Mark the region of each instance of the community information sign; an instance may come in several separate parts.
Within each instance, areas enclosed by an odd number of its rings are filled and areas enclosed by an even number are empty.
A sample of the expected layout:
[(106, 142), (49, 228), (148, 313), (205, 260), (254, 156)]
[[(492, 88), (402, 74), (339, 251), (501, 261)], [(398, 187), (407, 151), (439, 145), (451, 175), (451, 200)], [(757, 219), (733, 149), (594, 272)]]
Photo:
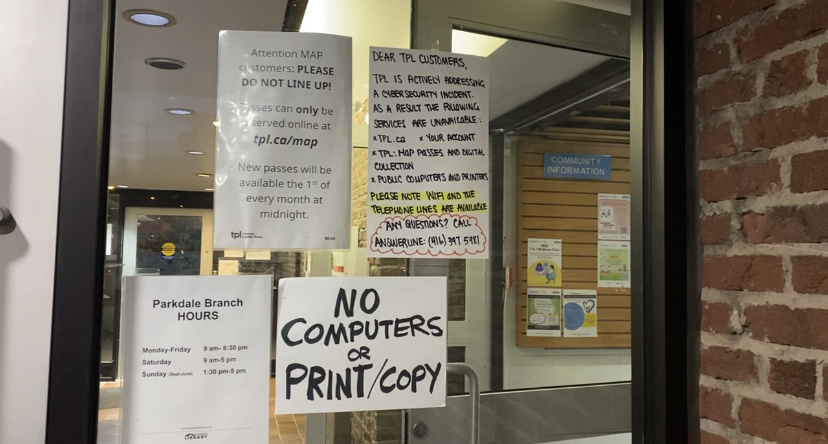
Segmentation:
[(124, 278), (124, 333), (123, 337), (124, 363), (121, 442), (132, 444), (176, 444), (198, 439), (202, 442), (243, 443), (267, 442), (270, 365), (270, 340), (272, 275), (248, 275), (244, 276), (132, 276)]
[(279, 280), (279, 304), (275, 377), (276, 413), (316, 413), (438, 407), (445, 405), (446, 389), (446, 344), (447, 282), (445, 277), (372, 277), (368, 278), (289, 278)]
[(443, 257), (488, 258), (489, 215), (488, 62), (486, 58), (459, 54), (371, 47), (369, 100), (370, 106), (367, 233), (368, 231), (368, 257)]
[(222, 31), (219, 38), (218, 119), (215, 183), (215, 248), (273, 249), (347, 249), (349, 245), (351, 173), (351, 38), (321, 34), (273, 32)]

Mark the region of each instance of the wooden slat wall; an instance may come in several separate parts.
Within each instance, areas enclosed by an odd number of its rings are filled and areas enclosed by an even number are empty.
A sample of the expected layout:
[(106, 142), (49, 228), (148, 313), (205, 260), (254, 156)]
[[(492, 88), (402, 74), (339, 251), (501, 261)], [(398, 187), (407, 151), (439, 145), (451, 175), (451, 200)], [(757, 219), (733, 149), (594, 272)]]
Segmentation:
[[(597, 193), (630, 194), (630, 154), (628, 133), (616, 132), (597, 133), (568, 130), (558, 130), (543, 137), (526, 136), (518, 140), (517, 202), (518, 276), (516, 322), (517, 346), (544, 348), (629, 348), (631, 344), (631, 296), (630, 289), (597, 288)], [(562, 239), (562, 289), (598, 289), (598, 338), (568, 338), (530, 337), (526, 336), (527, 246), (529, 238)], [(611, 155), (613, 171), (611, 181), (556, 180), (543, 178), (543, 157), (548, 152)]]

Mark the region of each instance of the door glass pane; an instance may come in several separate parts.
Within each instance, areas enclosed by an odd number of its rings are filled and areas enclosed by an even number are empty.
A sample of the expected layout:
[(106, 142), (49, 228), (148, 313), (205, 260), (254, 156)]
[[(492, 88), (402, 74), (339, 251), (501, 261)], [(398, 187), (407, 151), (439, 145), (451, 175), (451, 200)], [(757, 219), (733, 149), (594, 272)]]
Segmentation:
[[(176, 18), (167, 26), (155, 28), (131, 22), (128, 11), (147, 7), (132, 0), (116, 2), (110, 158), (110, 201), (102, 335), (99, 443), (117, 443), (123, 379), (119, 350), (122, 313), (121, 279), (129, 275), (272, 274), (275, 302), (280, 278), (334, 276), (446, 276), (448, 281), (448, 362), (468, 364), (476, 372), (484, 397), (483, 442), (547, 442), (578, 439), (584, 444), (629, 443), (629, 399), (632, 291), (624, 278), (629, 270), (618, 244), (642, 239), (599, 238), (600, 222), (610, 225), (615, 236), (625, 234), (623, 196), (630, 197), (629, 65), (622, 57), (572, 49), (551, 25), (559, 3), (519, 0), (504, 13), (499, 1), (321, 0), (247, 0), (199, 3), (187, 1), (159, 5), (162, 15)], [(328, 33), (353, 37), (351, 249), (340, 251), (278, 251), (256, 252), (213, 249), (212, 233), (216, 127), (217, 41), (219, 30), (243, 30)], [(446, 50), (489, 58), (489, 85), (491, 236), (499, 246), (489, 260), (366, 258), (366, 234), (370, 46), (409, 48), (412, 41), (426, 40), (425, 50)], [(270, 400), (270, 444), (466, 442), (471, 424), (465, 395), (471, 388), (464, 375), (455, 373), (448, 375), (449, 406), (429, 411), (350, 412), (313, 415), (275, 415)], [(605, 177), (567, 178), (546, 174), (550, 155), (570, 162), (611, 158)], [(538, 242), (561, 242), (561, 255), (532, 257), (529, 249)], [(602, 23), (623, 23), (628, 17), (618, 15), (597, 21), (571, 40), (603, 32)], [(168, 58), (162, 70), (149, 64), (152, 57)], [(415, 26), (435, 31), (432, 37), (411, 33)], [(566, 13), (589, 15), (588, 7)], [(428, 431), (415, 433), (415, 426), (422, 422)], [(277, 306), (274, 302), (272, 318), (275, 326)], [(278, 353), (273, 340), (271, 359)]]

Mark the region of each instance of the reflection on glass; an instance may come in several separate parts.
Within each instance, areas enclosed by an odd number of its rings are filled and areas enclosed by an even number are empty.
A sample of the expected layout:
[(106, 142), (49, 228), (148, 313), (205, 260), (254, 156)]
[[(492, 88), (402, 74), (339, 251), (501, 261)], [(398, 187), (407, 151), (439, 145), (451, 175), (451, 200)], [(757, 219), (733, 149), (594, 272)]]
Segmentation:
[(136, 269), (157, 269), (160, 275), (198, 275), (200, 270), (202, 218), (198, 216), (174, 216), (140, 215), (138, 223), (136, 253)]

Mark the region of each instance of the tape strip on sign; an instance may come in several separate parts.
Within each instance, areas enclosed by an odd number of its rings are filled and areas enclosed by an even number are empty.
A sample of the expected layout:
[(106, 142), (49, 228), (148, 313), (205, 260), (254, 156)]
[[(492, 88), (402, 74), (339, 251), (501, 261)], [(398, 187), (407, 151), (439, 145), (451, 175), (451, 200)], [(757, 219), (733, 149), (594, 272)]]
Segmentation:
[(393, 277), (343, 278), (292, 278), (279, 280), (279, 307), (276, 356), (276, 413), (314, 413), (440, 407), (446, 405), (447, 283), (446, 277)]

